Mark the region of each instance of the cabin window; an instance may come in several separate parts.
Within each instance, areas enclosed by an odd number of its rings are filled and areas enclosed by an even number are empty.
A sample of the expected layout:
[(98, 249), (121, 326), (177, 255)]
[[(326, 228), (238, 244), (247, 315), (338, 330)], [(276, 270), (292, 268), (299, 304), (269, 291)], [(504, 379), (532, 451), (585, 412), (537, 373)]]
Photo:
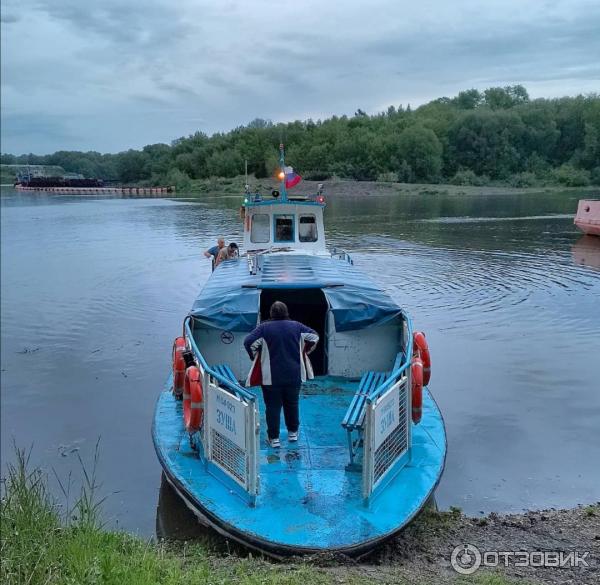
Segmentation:
[(270, 222), (268, 214), (253, 214), (252, 217), (251, 238), (250, 239), (252, 243), (268, 243), (270, 240)]
[(274, 215), (275, 235), (274, 242), (294, 242), (294, 215)]
[(315, 215), (301, 215), (299, 218), (299, 242), (316, 242), (318, 238), (316, 218)]

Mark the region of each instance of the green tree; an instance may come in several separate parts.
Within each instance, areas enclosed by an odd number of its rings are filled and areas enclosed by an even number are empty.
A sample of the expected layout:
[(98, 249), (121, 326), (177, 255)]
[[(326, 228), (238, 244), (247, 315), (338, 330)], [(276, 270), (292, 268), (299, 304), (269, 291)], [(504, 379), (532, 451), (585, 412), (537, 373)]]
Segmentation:
[(400, 159), (405, 161), (410, 167), (412, 171), (414, 179), (418, 181), (438, 180), (442, 162), (442, 147), (435, 133), (430, 129), (425, 128), (418, 123), (404, 130), (399, 138), (398, 145), (398, 154)]
[(474, 171), (478, 175), (488, 175), (492, 178), (506, 178), (511, 174), (525, 169), (526, 159), (522, 152), (524, 137), (524, 125), (517, 113), (504, 111), (476, 110), (461, 116), (449, 130), (449, 155), (455, 165)]
[(455, 102), (458, 108), (466, 110), (474, 109), (480, 105), (483, 101), (483, 97), (479, 91), (475, 89), (469, 89), (471, 90), (461, 91), (455, 99)]

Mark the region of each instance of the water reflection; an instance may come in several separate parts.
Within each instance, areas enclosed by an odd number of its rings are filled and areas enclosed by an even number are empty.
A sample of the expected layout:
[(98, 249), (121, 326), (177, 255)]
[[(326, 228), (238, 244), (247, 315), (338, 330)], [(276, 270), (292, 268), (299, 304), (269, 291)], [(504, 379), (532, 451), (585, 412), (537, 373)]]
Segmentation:
[(194, 513), (189, 509), (162, 473), (156, 515), (156, 536), (158, 540), (177, 541), (197, 541), (210, 551), (229, 554), (234, 553), (244, 557), (248, 555), (249, 549), (221, 535), (214, 529), (202, 523)]
[(161, 478), (156, 516), (156, 535), (159, 540), (201, 540), (208, 544), (217, 539), (213, 531), (207, 526), (201, 524), (197, 516), (189, 509), (170, 484), (163, 473)]
[(600, 270), (600, 236), (584, 235), (572, 246), (572, 257), (575, 264), (588, 267), (596, 270)]

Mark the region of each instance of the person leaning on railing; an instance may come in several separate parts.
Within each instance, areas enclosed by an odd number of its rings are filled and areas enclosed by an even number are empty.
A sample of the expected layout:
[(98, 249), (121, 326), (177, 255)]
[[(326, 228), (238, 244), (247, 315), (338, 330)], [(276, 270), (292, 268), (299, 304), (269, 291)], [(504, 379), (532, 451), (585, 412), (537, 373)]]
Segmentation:
[(239, 250), (238, 246), (235, 242), (231, 242), (228, 246), (221, 249), (218, 254), (215, 260), (214, 265), (215, 269), (221, 262), (234, 259), (239, 256)]
[(204, 256), (207, 258), (212, 258), (212, 266), (214, 271), (215, 264), (219, 253), (225, 246), (225, 241), (223, 237), (218, 237), (216, 245), (211, 247), (204, 252)]

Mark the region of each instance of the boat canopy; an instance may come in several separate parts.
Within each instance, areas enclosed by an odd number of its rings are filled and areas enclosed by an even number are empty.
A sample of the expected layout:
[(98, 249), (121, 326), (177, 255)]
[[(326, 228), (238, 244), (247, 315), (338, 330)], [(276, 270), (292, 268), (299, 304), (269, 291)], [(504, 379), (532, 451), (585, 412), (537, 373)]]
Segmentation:
[(256, 274), (251, 274), (246, 259), (229, 260), (221, 263), (211, 276), (194, 303), (190, 314), (198, 321), (210, 327), (232, 331), (250, 331), (257, 325), (260, 305), (260, 291), (264, 289), (322, 289), (333, 315), (337, 332), (361, 329), (390, 320), (402, 312), (400, 307), (384, 292), (348, 262), (320, 256), (281, 253), (262, 255)]

